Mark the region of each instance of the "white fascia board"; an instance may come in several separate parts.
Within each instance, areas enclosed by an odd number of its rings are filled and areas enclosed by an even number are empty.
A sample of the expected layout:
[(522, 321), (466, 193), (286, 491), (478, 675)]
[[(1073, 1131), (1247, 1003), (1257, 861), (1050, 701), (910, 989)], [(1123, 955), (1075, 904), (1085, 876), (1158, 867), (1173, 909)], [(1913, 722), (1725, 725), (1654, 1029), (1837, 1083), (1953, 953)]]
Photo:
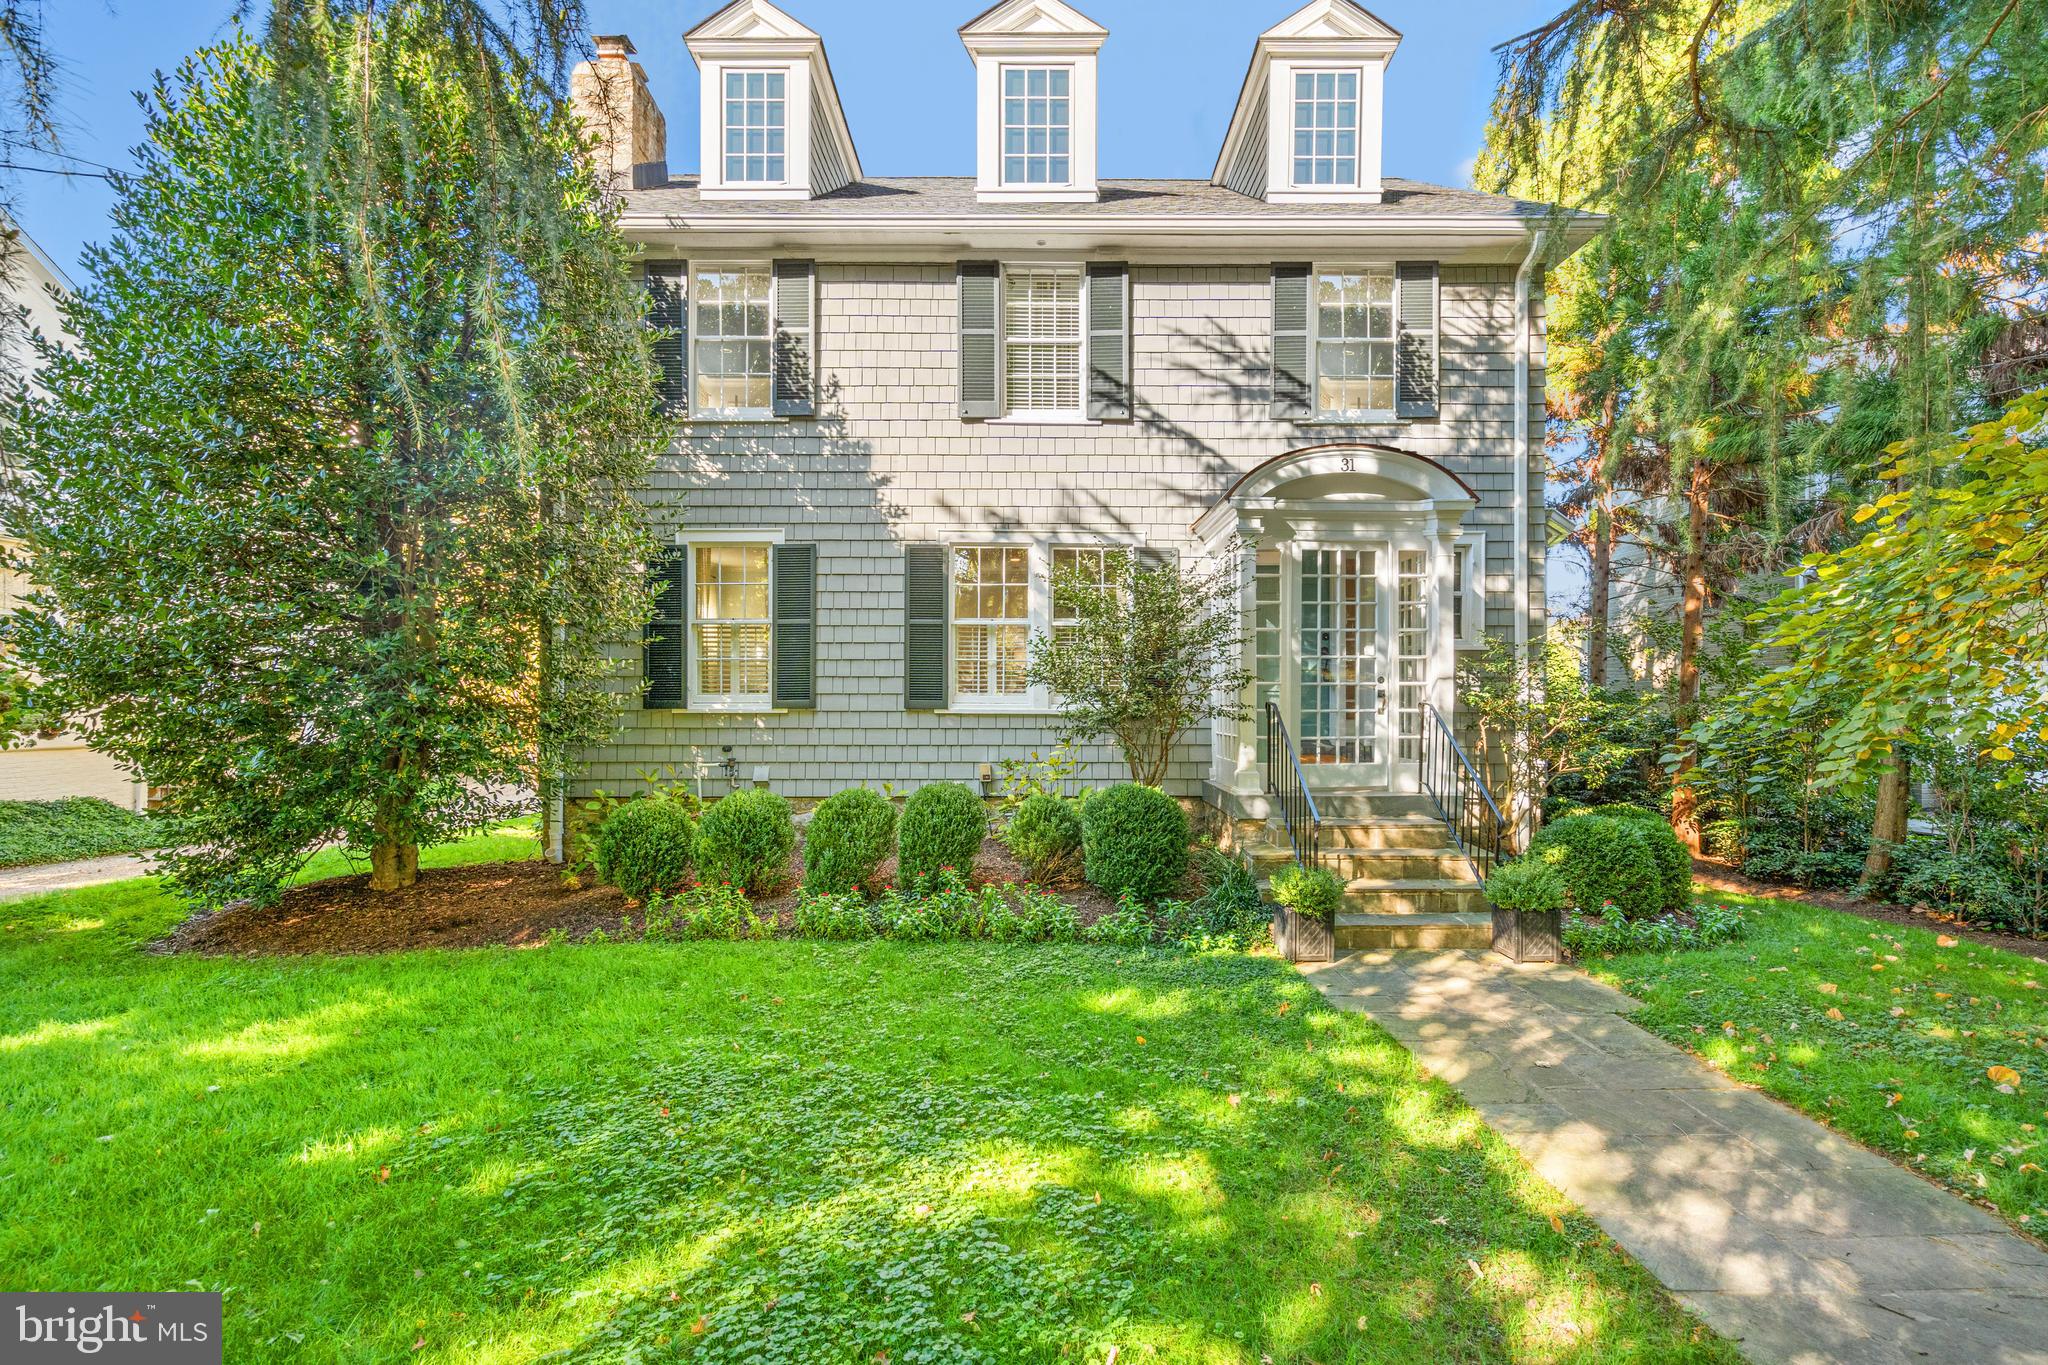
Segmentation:
[[(821, 259), (946, 259), (1059, 251), (1116, 254), (1117, 259), (1196, 260), (1220, 264), (1337, 255), (1429, 259), (1452, 263), (1519, 263), (1527, 253), (1530, 235), (1545, 219), (1330, 214), (1251, 222), (1242, 217), (978, 214), (920, 217), (839, 215), (811, 217), (785, 213), (692, 215), (629, 212), (619, 218), (620, 231), (635, 241), (685, 246), (691, 251), (800, 251)], [(1564, 246), (1574, 249), (1597, 233), (1605, 220), (1583, 214), (1566, 228)]]

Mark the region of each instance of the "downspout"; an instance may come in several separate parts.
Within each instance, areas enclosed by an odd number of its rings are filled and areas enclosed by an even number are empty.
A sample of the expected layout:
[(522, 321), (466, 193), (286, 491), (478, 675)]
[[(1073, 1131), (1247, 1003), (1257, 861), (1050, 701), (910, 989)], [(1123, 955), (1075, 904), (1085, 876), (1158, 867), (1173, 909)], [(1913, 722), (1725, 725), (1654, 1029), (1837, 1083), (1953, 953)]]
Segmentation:
[[(1532, 349), (1531, 340), (1531, 279), (1547, 238), (1545, 229), (1536, 229), (1515, 279), (1514, 304), (1515, 350), (1513, 434), (1513, 577), (1515, 608), (1513, 615), (1514, 649), (1519, 673), (1528, 669), (1530, 658), (1529, 568), (1531, 499), (1530, 478), (1531, 435), (1529, 421)], [(1516, 831), (1528, 831), (1533, 822), (1533, 796), (1527, 782), (1518, 783), (1511, 823)], [(1524, 704), (1535, 700), (1525, 693)], [(1532, 686), (1534, 676), (1524, 671)]]

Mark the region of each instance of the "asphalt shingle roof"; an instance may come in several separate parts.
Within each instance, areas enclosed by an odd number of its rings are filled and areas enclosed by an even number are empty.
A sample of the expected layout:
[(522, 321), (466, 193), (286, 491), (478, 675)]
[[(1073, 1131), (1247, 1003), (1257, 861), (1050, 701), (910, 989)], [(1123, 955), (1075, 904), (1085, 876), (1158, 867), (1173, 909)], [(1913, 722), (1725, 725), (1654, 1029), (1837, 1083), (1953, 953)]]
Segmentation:
[(963, 214), (1069, 216), (1241, 216), (1249, 218), (1291, 218), (1329, 216), (1455, 216), (1503, 219), (1544, 218), (1552, 211), (1547, 204), (1393, 178), (1384, 179), (1381, 203), (1268, 203), (1201, 180), (1142, 179), (1101, 181), (1101, 198), (1094, 202), (982, 202), (972, 177), (869, 177), (810, 200), (703, 200), (696, 176), (681, 176), (664, 186), (629, 191), (627, 205), (636, 212), (702, 215), (825, 217), (848, 215), (954, 216)]

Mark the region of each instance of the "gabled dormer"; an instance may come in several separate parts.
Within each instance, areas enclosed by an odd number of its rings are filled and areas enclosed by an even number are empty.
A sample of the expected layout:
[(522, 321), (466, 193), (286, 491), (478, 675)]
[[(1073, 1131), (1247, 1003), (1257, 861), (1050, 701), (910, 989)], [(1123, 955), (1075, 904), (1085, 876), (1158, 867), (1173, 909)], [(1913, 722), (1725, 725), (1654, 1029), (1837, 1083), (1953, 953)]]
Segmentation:
[(1097, 55), (1108, 31), (1060, 0), (1003, 0), (959, 29), (960, 36), (977, 69), (977, 197), (984, 202), (1092, 202), (1098, 198), (1096, 158)]
[(735, 0), (683, 35), (700, 73), (701, 196), (707, 200), (802, 200), (831, 192), (861, 176), (861, 169), (820, 36), (766, 0)]
[(1351, 0), (1314, 0), (1260, 36), (1211, 182), (1269, 202), (1376, 203), (1381, 199), (1382, 111), (1385, 69), (1402, 35)]

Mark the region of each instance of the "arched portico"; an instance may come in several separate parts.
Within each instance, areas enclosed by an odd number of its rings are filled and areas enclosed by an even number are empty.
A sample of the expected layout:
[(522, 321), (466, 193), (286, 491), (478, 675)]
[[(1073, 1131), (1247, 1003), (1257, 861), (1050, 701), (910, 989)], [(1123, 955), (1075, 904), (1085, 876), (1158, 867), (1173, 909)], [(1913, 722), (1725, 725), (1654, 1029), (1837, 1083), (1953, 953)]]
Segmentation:
[(1277, 704), (1311, 788), (1412, 793), (1419, 789), (1420, 742), (1428, 705), (1451, 717), (1461, 583), (1460, 538), (1466, 513), (1479, 504), (1476, 492), (1457, 475), (1423, 456), (1374, 443), (1342, 443), (1304, 448), (1282, 454), (1246, 472), (1193, 526), (1198, 540), (1214, 555), (1238, 546), (1247, 647), (1245, 665), (1254, 678), (1246, 720), (1216, 725), (1211, 792), (1225, 806), (1256, 812), (1264, 786), (1267, 703)]

